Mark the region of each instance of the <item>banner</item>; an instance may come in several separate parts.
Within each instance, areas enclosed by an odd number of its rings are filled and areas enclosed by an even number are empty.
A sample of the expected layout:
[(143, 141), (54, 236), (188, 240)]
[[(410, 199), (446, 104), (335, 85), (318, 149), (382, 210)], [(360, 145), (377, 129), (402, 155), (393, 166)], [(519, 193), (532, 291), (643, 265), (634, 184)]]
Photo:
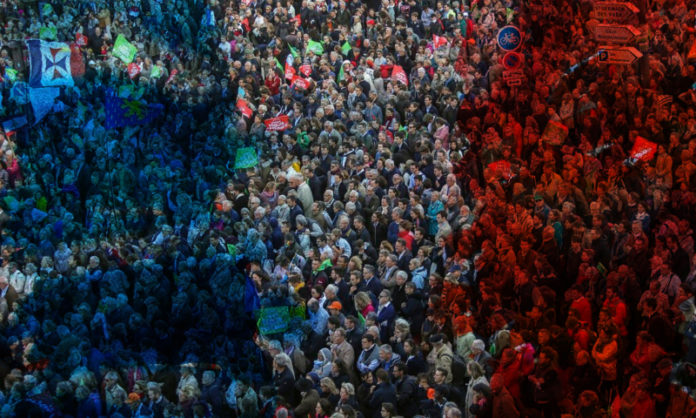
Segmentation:
[(306, 77), (310, 77), (312, 73), (312, 69), (311, 65), (308, 64), (304, 64), (299, 67), (299, 71)]
[(260, 334), (263, 335), (278, 334), (287, 331), (289, 326), (290, 318), (288, 306), (280, 306), (278, 307), (265, 307), (261, 309), (257, 324)]
[(264, 123), (266, 127), (266, 130), (271, 131), (283, 131), (290, 128), (291, 124), (289, 123), (289, 119), (287, 115), (282, 115), (277, 117), (264, 120)]
[(435, 49), (439, 49), (441, 47), (448, 45), (448, 40), (444, 37), (443, 37), (433, 34), (433, 45)]
[(345, 56), (349, 54), (352, 49), (352, 48), (349, 42), (347, 41), (345, 41), (341, 47), (341, 54)]
[(509, 181), (513, 176), (511, 165), (510, 161), (504, 160), (499, 160), (489, 164), (488, 167), (494, 174), (500, 173), (502, 178)]
[(322, 55), (324, 51), (321, 43), (310, 39), (308, 42), (307, 48), (306, 49), (306, 53), (311, 52), (315, 54), (316, 55)]
[(285, 64), (284, 73), (286, 79), (288, 80), (292, 80), (295, 76), (296, 72), (294, 68), (286, 62)]
[(75, 42), (78, 46), (83, 47), (87, 45), (88, 43), (88, 37), (80, 33), (77, 33), (76, 36)]
[(137, 48), (132, 44), (121, 34), (119, 34), (114, 44), (112, 51), (112, 55), (127, 64), (130, 64), (134, 59), (137, 52)]
[(133, 79), (139, 74), (141, 70), (139, 66), (138, 65), (134, 63), (129, 63), (127, 69), (129, 77), (131, 80)]
[(296, 75), (292, 79), (292, 85), (302, 89), (307, 90), (309, 89), (311, 85), (310, 82), (301, 77)]
[(135, 99), (120, 98), (113, 90), (109, 89), (106, 93), (105, 104), (106, 123), (105, 124), (106, 129), (111, 129), (128, 126), (132, 126), (146, 124), (152, 121), (162, 113), (164, 106), (160, 104), (147, 104)]

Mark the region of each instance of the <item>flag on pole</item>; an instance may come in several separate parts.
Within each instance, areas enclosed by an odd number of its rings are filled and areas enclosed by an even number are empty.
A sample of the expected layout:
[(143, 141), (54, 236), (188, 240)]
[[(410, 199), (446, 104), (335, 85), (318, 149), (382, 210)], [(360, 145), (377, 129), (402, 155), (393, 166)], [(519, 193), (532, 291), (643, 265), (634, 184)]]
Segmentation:
[(345, 79), (345, 74), (344, 67), (345, 61), (344, 64), (342, 64), (339, 70), (339, 72), (337, 76), (337, 83), (341, 84), (339, 83)]
[(150, 77), (156, 79), (162, 76), (162, 70), (159, 66), (155, 65), (156, 66), (153, 66), (150, 73)]
[(321, 43), (310, 39), (308, 43), (306, 50), (306, 54), (307, 52), (311, 52), (317, 55), (322, 55), (324, 51)]
[(277, 58), (274, 58), (276, 65), (280, 71), (284, 71), (283, 65), (280, 62)]
[(408, 86), (408, 78), (405, 71), (402, 67), (398, 65), (394, 65), (393, 67), (391, 76), (393, 80), (398, 82), (406, 86)]
[(77, 32), (75, 42), (78, 46), (83, 47), (87, 45), (88, 41), (88, 37), (83, 34)]
[(13, 82), (14, 83), (17, 79), (18, 71), (9, 67), (6, 67), (5, 70), (5, 75), (9, 81)]
[(74, 86), (74, 77), (84, 73), (84, 62), (80, 53), (75, 53), (75, 50), (65, 43), (57, 42), (48, 42), (41, 40), (32, 39), (26, 41), (29, 57), (30, 70), (29, 75), (29, 85), (36, 88), (43, 87)]
[(345, 41), (341, 47), (341, 52), (344, 56), (349, 54), (352, 49), (352, 48), (349, 42), (347, 41)]
[(235, 162), (234, 167), (236, 169), (244, 169), (252, 167), (258, 165), (258, 155), (255, 147), (245, 147), (243, 148), (238, 148), (236, 152)]
[(29, 88), (29, 98), (34, 112), (35, 124), (42, 120), (52, 109), (55, 100), (60, 94), (60, 89), (55, 87), (49, 87), (45, 88)]
[(240, 111), (245, 118), (250, 119), (253, 113), (253, 111), (249, 106), (247, 101), (242, 98), (238, 98), (236, 104), (237, 109), (240, 110)]
[(290, 65), (286, 62), (284, 71), (285, 77), (287, 80), (291, 80), (295, 77), (296, 73), (295, 69)]
[(105, 125), (106, 129), (111, 129), (128, 126), (140, 125), (149, 123), (156, 118), (162, 113), (164, 106), (160, 104), (148, 104), (136, 99), (121, 98), (111, 88), (106, 92), (105, 105), (106, 121)]
[(292, 45), (288, 44), (289, 49), (294, 59), (295, 58), (299, 58), (300, 56), (299, 52), (295, 49)]
[(305, 90), (309, 89), (311, 85), (310, 82), (301, 77), (297, 75), (296, 75), (292, 78), (291, 85), (299, 87)]
[(439, 49), (440, 47), (448, 45), (448, 40), (444, 37), (433, 34), (433, 45), (435, 49)]
[(54, 27), (41, 27), (39, 30), (39, 38), (43, 40), (48, 40), (55, 41), (57, 38), (57, 29)]
[(299, 67), (299, 71), (306, 77), (309, 77), (312, 73), (312, 66), (308, 64), (304, 64)]
[(114, 44), (112, 51), (112, 55), (127, 64), (130, 64), (134, 59), (137, 52), (137, 48), (132, 44), (121, 34), (119, 34)]
[(141, 71), (140, 66), (134, 63), (129, 63), (127, 69), (129, 77), (131, 80), (135, 78), (140, 72)]
[(647, 162), (651, 161), (655, 154), (657, 150), (657, 144), (644, 138), (640, 136), (636, 136), (635, 141), (630, 153), (630, 158), (634, 163), (638, 161), (643, 161)]

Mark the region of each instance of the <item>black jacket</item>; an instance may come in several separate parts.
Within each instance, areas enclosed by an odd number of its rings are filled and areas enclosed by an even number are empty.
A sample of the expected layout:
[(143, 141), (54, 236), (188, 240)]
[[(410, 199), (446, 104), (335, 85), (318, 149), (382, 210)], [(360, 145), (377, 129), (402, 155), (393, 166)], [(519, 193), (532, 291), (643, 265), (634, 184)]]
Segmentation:
[(388, 402), (396, 406), (397, 402), (396, 390), (393, 384), (387, 383), (379, 383), (373, 392), (370, 398), (369, 403), (370, 408), (373, 413), (373, 417), (377, 418), (381, 418), (381, 407), (383, 403)]

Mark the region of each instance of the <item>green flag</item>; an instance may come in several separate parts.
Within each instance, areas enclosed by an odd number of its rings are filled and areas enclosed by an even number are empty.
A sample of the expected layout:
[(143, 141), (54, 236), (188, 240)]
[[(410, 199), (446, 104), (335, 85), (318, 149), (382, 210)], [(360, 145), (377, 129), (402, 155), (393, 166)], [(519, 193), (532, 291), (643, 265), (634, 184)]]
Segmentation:
[(158, 66), (156, 65), (152, 67), (151, 72), (150, 74), (151, 78), (158, 79), (162, 74), (162, 69)]
[(337, 78), (337, 83), (340, 83), (345, 77), (343, 64), (340, 68)]
[(282, 73), (284, 71), (284, 67), (283, 66), (279, 61), (277, 58), (274, 58), (276, 65)]
[(17, 79), (18, 71), (8, 67), (5, 70), (5, 74), (8, 79), (12, 82), (15, 82)]
[(345, 41), (343, 45), (341, 47), (341, 52), (344, 56), (349, 54), (348, 53), (351, 51), (352, 48), (348, 41)]
[(316, 55), (322, 55), (323, 53), (323, 47), (321, 43), (310, 39), (308, 42), (307, 49), (306, 47), (306, 52), (312, 52)]
[(137, 48), (132, 44), (121, 34), (119, 34), (114, 44), (112, 51), (112, 55), (117, 58), (123, 61), (124, 63), (129, 64), (133, 61), (137, 52)]
[(54, 27), (41, 27), (39, 31), (39, 35), (40, 39), (45, 40), (56, 40), (57, 38), (57, 29)]
[(294, 58), (298, 58), (300, 55), (298, 51), (292, 46), (288, 44), (288, 46), (293, 57)]
[(255, 147), (246, 147), (242, 148), (237, 148), (234, 169), (244, 169), (256, 166), (258, 163), (258, 156)]

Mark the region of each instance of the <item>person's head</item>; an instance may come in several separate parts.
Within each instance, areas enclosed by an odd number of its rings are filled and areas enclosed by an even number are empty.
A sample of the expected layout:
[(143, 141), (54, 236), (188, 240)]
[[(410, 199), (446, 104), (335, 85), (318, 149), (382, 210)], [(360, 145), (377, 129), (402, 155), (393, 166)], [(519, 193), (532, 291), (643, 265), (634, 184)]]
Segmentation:
[(437, 367), (434, 372), (433, 375), (433, 381), (437, 384), (445, 384), (448, 375), (448, 371), (445, 369), (441, 367)]
[(367, 350), (371, 349), (374, 345), (375, 343), (375, 339), (373, 335), (367, 333), (362, 337), (361, 342), (363, 350)]
[(375, 372), (375, 376), (376, 378), (378, 383), (385, 383), (389, 381), (389, 376), (387, 371), (383, 369), (379, 369)]
[(385, 402), (381, 405), (380, 413), (382, 418), (388, 418), (396, 416), (397, 411), (393, 403)]

